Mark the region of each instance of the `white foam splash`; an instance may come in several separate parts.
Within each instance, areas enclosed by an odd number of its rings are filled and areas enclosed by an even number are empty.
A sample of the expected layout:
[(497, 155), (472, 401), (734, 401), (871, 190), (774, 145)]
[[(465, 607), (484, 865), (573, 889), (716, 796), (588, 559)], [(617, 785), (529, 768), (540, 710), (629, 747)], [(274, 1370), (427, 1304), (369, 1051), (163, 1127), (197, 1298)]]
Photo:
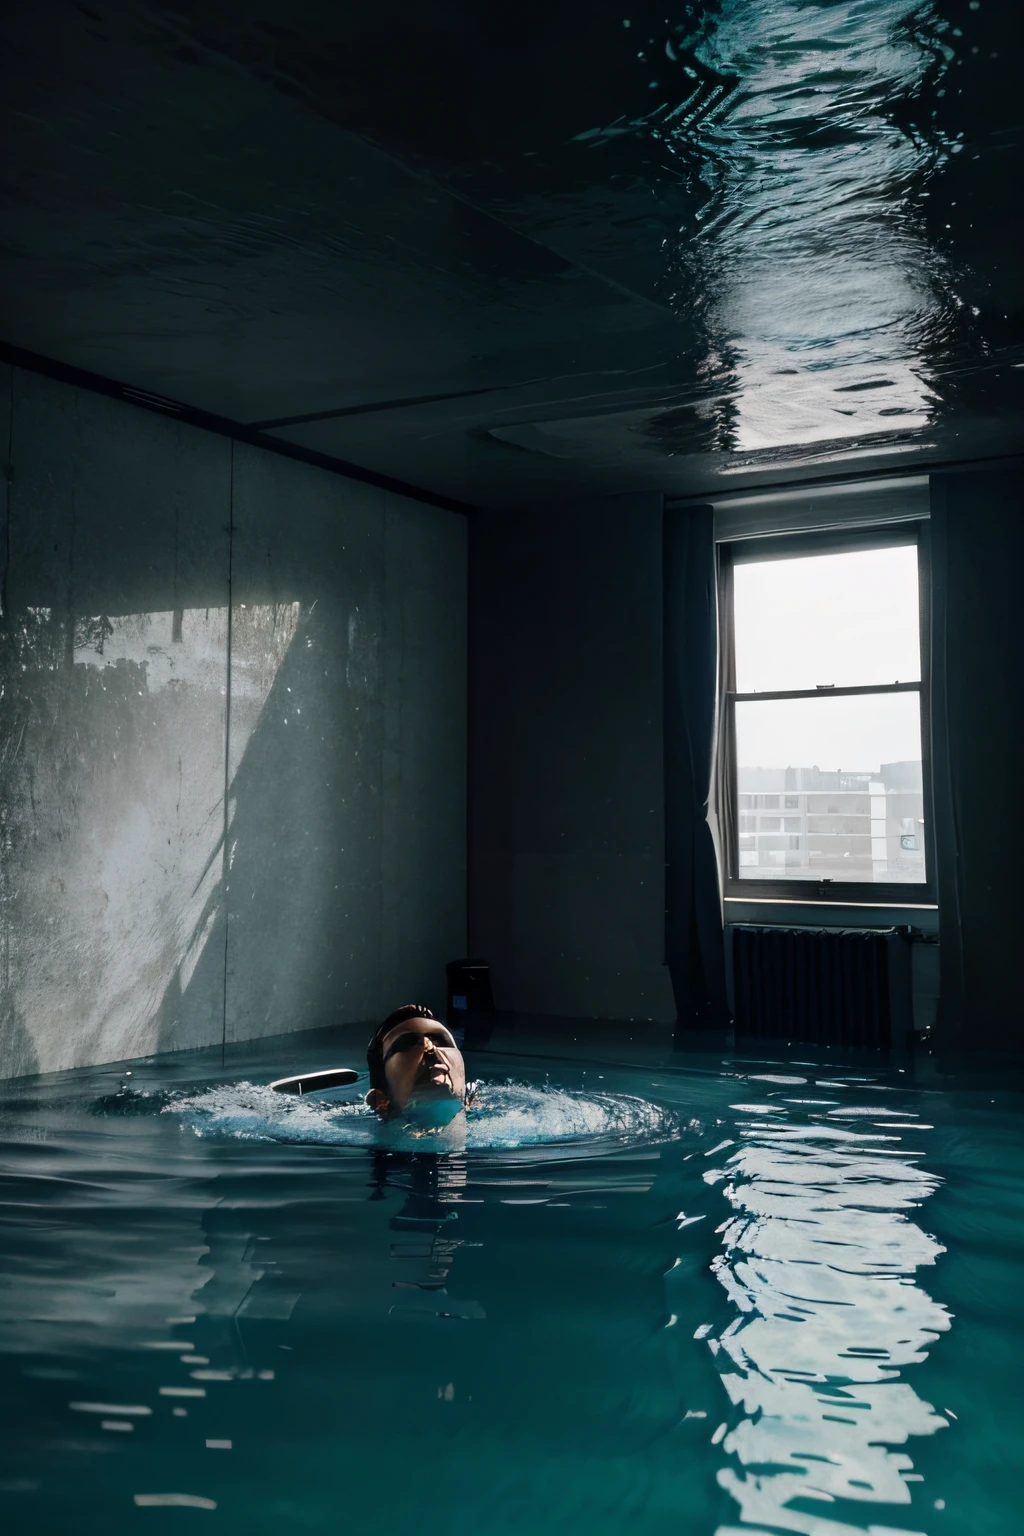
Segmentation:
[(606, 1142), (618, 1146), (673, 1139), (680, 1132), (675, 1117), (668, 1111), (638, 1096), (577, 1091), (508, 1081), (500, 1084), (478, 1084), (470, 1108), (442, 1126), (396, 1117), (384, 1122), (360, 1100), (282, 1095), (265, 1086), (245, 1081), (215, 1086), (197, 1093), (175, 1095), (161, 1111), (179, 1116), (185, 1128), (204, 1138), (365, 1147), (404, 1148), (426, 1151), (509, 1149), (539, 1145)]

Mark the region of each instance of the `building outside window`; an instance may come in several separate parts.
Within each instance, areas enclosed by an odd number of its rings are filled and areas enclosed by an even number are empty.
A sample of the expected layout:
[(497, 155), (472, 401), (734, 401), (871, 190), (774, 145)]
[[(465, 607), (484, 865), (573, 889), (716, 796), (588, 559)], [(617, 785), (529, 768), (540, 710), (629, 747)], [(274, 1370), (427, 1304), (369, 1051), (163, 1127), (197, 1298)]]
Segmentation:
[(920, 524), (902, 528), (796, 536), (777, 535), (720, 545), (720, 598), (722, 658), (718, 800), (727, 862), (727, 895), (786, 894), (852, 900), (931, 902), (928, 813), (927, 600), (926, 537)]

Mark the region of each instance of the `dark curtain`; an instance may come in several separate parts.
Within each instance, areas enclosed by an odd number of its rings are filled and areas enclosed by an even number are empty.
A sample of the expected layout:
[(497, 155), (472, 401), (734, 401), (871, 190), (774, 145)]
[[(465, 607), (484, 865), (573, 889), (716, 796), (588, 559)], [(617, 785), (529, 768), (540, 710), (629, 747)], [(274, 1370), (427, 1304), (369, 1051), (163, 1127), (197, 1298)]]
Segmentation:
[(940, 1050), (969, 1054), (1024, 1050), (1020, 948), (1024, 922), (1024, 906), (1016, 830), (1024, 757), (1024, 470), (1010, 469), (949, 472), (932, 476), (931, 513), (932, 581), (932, 760), (934, 839), (940, 926), (940, 1002), (936, 1033)]
[(675, 995), (678, 1031), (726, 1027), (730, 1021), (727, 1001), (721, 903), (715, 849), (707, 818), (713, 758), (717, 670), (716, 555), (712, 506), (665, 508), (663, 529), (664, 699), (666, 880), (666, 956)]

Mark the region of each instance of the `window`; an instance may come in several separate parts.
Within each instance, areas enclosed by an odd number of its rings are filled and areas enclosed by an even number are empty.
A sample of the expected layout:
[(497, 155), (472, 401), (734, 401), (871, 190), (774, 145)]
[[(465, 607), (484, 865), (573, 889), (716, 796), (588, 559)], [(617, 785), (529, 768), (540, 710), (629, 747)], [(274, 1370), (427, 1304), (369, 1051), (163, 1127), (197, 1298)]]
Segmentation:
[[(929, 844), (925, 525), (835, 534), (774, 536), (719, 545), (722, 670), (718, 796), (727, 863), (727, 896), (786, 895), (850, 901), (915, 902), (931, 901)], [(799, 814), (763, 816), (762, 809)]]

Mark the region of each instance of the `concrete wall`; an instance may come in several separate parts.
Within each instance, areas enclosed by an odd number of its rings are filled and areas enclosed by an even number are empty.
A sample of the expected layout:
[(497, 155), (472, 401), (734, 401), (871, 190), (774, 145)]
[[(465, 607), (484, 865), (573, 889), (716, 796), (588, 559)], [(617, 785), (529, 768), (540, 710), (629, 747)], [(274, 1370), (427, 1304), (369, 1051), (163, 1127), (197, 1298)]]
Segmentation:
[(465, 519), (18, 369), (0, 372), (0, 435), (10, 446), (3, 625), (0, 634), (0, 1075), (31, 1073), (350, 1020), (369, 1020), (408, 998), (444, 1004), (444, 963), (465, 948)]
[(664, 958), (664, 829), (661, 612), (662, 500), (648, 495), (580, 501), (480, 517), (473, 526), (470, 561), (470, 947), (491, 965), (497, 1006), (502, 1009), (576, 1017), (675, 1020), (675, 1008)]

